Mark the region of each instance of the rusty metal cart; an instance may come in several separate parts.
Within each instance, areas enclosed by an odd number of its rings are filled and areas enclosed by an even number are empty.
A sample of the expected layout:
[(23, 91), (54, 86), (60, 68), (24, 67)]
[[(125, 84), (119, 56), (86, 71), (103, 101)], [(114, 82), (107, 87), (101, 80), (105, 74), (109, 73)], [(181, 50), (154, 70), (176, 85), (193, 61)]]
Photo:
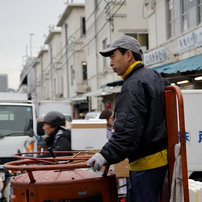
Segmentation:
[(11, 195), (11, 201), (14, 202), (111, 202), (111, 201), (115, 202), (118, 200), (117, 191), (116, 178), (115, 174), (110, 171), (108, 171), (108, 167), (105, 168), (104, 173), (95, 172), (87, 168), (86, 162), (90, 157), (92, 155), (87, 155), (86, 152), (79, 152), (73, 156), (69, 156), (50, 158), (34, 158), (24, 157), (17, 155), (15, 157), (23, 159), (5, 164), (4, 167), (9, 170), (17, 170), (23, 173), (15, 177), (11, 181), (11, 185), (13, 192)]

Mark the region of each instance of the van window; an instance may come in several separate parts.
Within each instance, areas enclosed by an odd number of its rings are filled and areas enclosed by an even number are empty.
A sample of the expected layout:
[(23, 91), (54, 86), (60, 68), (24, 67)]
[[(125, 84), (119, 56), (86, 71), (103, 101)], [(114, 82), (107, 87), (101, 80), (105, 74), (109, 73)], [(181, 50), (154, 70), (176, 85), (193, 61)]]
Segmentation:
[(0, 106), (0, 136), (19, 136), (27, 135), (29, 131), (33, 129), (33, 119), (32, 108), (28, 106), (12, 106), (2, 105), (4, 106)]

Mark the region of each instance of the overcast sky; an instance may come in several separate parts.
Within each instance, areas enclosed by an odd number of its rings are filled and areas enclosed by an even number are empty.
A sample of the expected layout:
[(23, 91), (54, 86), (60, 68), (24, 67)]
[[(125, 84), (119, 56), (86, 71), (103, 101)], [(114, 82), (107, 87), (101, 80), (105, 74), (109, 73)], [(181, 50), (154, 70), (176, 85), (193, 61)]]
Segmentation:
[(19, 81), (20, 74), (22, 70), (23, 58), (25, 58), (26, 54), (30, 55), (30, 34), (33, 33), (31, 37), (32, 45), (32, 55), (36, 56), (40, 49), (43, 45), (45, 40), (44, 34), (48, 34), (49, 29), (48, 26), (51, 25), (56, 25), (59, 19), (58, 16), (64, 12), (66, 6), (63, 2), (63, 0), (0, 0), (0, 74), (8, 74), (8, 88), (18, 89), (19, 85)]

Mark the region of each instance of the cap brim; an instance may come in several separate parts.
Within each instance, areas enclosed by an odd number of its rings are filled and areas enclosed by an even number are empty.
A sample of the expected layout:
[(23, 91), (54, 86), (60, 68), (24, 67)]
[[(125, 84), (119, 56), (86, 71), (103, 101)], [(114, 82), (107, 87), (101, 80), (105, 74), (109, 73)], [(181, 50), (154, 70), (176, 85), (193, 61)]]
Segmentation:
[(100, 51), (100, 54), (105, 57), (108, 57), (112, 55), (113, 51), (117, 49), (116, 47), (114, 48), (109, 48), (105, 49), (102, 51)]

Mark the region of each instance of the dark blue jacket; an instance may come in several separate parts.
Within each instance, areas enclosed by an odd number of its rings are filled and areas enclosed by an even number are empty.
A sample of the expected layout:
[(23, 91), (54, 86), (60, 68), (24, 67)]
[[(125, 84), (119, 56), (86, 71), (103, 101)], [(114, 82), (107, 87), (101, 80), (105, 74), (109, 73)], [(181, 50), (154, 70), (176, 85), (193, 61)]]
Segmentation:
[(167, 148), (167, 137), (165, 115), (164, 98), (163, 94), (165, 87), (169, 82), (162, 78), (157, 72), (147, 68), (145, 68), (143, 64), (138, 64), (127, 77), (123, 84), (121, 92), (118, 96), (116, 106), (114, 112), (114, 127), (115, 131), (109, 140), (104, 146), (101, 151), (101, 153), (110, 164), (118, 163), (126, 158), (131, 162), (138, 159), (155, 153)]
[[(72, 131), (68, 130), (62, 128), (58, 128), (60, 129), (56, 130), (50, 135), (45, 139), (46, 144), (47, 148), (52, 147), (50, 148), (54, 151), (71, 151), (71, 132)], [(64, 154), (60, 153), (59, 154), (55, 153), (55, 156), (65, 156), (70, 155), (72, 154), (62, 153)], [(50, 156), (49, 152), (48, 154), (44, 154), (39, 157), (48, 157)]]

